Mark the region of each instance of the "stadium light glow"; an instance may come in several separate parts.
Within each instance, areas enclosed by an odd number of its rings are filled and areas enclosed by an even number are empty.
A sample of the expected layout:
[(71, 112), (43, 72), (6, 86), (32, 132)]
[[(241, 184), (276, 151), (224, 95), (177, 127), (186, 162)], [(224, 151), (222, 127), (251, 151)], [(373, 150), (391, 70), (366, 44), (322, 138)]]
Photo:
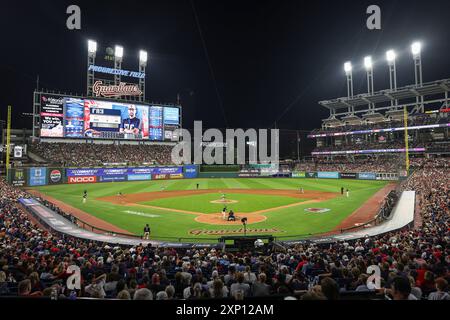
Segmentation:
[(350, 61), (348, 61), (344, 63), (344, 70), (346, 74), (350, 73), (352, 70), (352, 65)]
[(97, 42), (92, 40), (88, 40), (88, 52), (91, 53), (95, 53), (97, 50)]
[(115, 48), (115, 57), (118, 58), (122, 58), (123, 56), (123, 47), (118, 45), (116, 45)]
[(394, 62), (396, 58), (396, 54), (394, 50), (388, 50), (386, 53), (386, 58), (389, 63), (390, 63)]
[(366, 69), (367, 70), (371, 70), (373, 66), (372, 60), (371, 56), (366, 56), (364, 59), (364, 66)]
[(411, 46), (411, 51), (414, 57), (415, 56), (419, 56), (421, 52), (421, 48), (422, 46), (420, 42), (414, 42)]
[(143, 64), (147, 63), (147, 61), (148, 55), (146, 51), (142, 50), (140, 50), (139, 55), (139, 59), (140, 63), (144, 63)]

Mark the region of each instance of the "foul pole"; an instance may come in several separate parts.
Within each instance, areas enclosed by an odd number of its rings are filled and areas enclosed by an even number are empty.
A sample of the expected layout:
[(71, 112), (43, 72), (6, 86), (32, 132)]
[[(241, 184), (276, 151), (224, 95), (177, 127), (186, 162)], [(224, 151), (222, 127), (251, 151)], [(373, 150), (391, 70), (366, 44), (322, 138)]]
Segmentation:
[(407, 129), (408, 121), (408, 115), (407, 108), (405, 105), (404, 110), (404, 129), (405, 149), (405, 168), (408, 176), (409, 174), (409, 165), (410, 167), (409, 160), (409, 150), (408, 131), (408, 127)]
[(11, 107), (9, 104), (8, 108), (7, 121), (7, 132), (6, 151), (6, 167), (7, 179), (9, 178), (10, 160), (10, 140), (11, 122)]

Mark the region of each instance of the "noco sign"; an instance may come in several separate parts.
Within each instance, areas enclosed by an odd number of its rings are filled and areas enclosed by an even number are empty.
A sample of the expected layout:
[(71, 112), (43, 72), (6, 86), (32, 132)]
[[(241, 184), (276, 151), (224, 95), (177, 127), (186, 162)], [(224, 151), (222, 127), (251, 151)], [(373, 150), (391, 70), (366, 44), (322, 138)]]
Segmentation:
[(68, 182), (69, 184), (84, 183), (93, 183), (97, 182), (97, 177), (95, 176), (69, 176), (68, 178)]

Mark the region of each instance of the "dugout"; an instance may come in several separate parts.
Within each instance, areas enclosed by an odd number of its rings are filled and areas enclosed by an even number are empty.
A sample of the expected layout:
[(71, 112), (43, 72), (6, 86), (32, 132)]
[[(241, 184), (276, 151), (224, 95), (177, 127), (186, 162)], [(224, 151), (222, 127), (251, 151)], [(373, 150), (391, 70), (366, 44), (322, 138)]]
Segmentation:
[[(233, 252), (237, 252), (243, 250), (259, 250), (264, 251), (271, 247), (275, 238), (271, 235), (254, 235), (250, 236), (224, 236), (219, 239), (219, 244), (225, 252), (226, 251)], [(259, 246), (255, 246), (255, 242), (258, 240), (262, 240), (263, 245)]]

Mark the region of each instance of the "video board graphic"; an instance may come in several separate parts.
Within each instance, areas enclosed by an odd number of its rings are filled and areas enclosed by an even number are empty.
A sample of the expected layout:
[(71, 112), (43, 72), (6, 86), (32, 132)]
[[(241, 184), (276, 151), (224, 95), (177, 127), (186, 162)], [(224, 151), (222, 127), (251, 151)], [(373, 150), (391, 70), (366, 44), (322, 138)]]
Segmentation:
[(64, 104), (64, 99), (63, 97), (48, 95), (41, 95), (41, 111), (40, 115), (41, 119), (41, 128), (40, 135), (43, 137), (64, 137), (64, 130), (63, 124), (64, 114), (63, 110)]
[(72, 98), (65, 98), (65, 137), (69, 137), (79, 138), (84, 136), (84, 100), (80, 99)]
[(179, 108), (173, 107), (164, 107), (164, 125), (178, 125), (180, 124), (179, 113)]
[(143, 105), (130, 104), (96, 100), (86, 100), (84, 102), (84, 126), (85, 130), (84, 137), (101, 138), (138, 139), (148, 139), (149, 134), (148, 123), (148, 107)]
[(163, 107), (157, 106), (150, 106), (150, 121), (149, 125), (150, 135), (149, 133), (150, 140), (155, 140), (159, 141), (163, 140)]

